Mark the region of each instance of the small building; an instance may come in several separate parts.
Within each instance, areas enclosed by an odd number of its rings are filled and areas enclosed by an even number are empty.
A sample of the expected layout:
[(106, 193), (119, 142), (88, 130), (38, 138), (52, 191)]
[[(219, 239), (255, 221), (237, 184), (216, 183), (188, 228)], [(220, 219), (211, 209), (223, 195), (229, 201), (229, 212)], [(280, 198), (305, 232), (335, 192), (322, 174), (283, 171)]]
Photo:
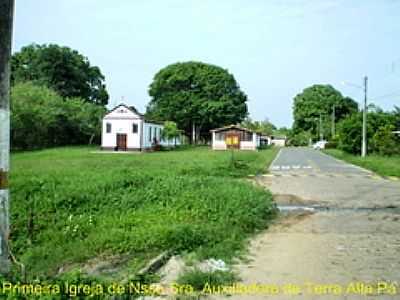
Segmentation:
[(271, 137), (266, 135), (261, 135), (260, 138), (260, 145), (263, 146), (263, 145), (267, 146), (271, 145)]
[(120, 104), (106, 114), (103, 119), (102, 124), (102, 135), (101, 150), (121, 151), (140, 151), (149, 149), (156, 145), (169, 146), (180, 145), (180, 139), (172, 140), (166, 140), (162, 138), (163, 125), (160, 123), (148, 120), (145, 119), (144, 115), (138, 112), (135, 107), (122, 104)]
[(286, 146), (286, 142), (287, 138), (286, 136), (271, 136), (271, 145), (273, 145), (279, 147), (284, 147)]
[(211, 130), (212, 136), (212, 149), (215, 150), (240, 149), (241, 150), (256, 150), (260, 145), (260, 134), (256, 132), (246, 128), (241, 127), (237, 125), (231, 125)]

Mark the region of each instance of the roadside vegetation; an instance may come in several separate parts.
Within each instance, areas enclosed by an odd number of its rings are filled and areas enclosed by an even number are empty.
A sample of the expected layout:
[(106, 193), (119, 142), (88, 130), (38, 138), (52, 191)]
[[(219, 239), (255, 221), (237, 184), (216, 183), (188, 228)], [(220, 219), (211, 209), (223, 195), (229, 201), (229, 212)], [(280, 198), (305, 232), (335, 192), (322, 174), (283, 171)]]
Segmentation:
[[(350, 155), (340, 154), (340, 156), (350, 157), (361, 154), (363, 114), (356, 103), (353, 99), (343, 96), (340, 92), (330, 85), (314, 85), (305, 89), (294, 98), (294, 105), (293, 116), (294, 120), (293, 127), (288, 134), (288, 144), (294, 146), (306, 146), (323, 138), (328, 141), (327, 148), (332, 149), (338, 149)], [(400, 108), (396, 106), (390, 111), (385, 111), (372, 103), (368, 106), (367, 123), (367, 127), (368, 153), (373, 154), (369, 159), (361, 163), (364, 165), (371, 165), (375, 170), (380, 168), (374, 166), (380, 156), (379, 162), (389, 160), (385, 157), (400, 155)], [(382, 166), (385, 174), (396, 174), (389, 165), (387, 168)], [(339, 152), (331, 151), (337, 155)], [(358, 161), (355, 156), (353, 160)]]
[(109, 97), (105, 83), (105, 79), (99, 67), (91, 65), (88, 59), (77, 51), (69, 48), (52, 44), (48, 45), (41, 45), (34, 44), (23, 47), (20, 51), (13, 54), (11, 62), (11, 146), (13, 151), (22, 150), (32, 150), (71, 145), (79, 145), (98, 144), (100, 140), (101, 128), (101, 120), (105, 113)]
[(101, 131), (101, 119), (107, 110), (102, 106), (91, 103), (81, 98), (76, 97), (67, 99), (62, 97), (55, 91), (47, 87), (38, 85), (31, 82), (23, 82), (13, 86), (11, 92), (11, 143), (13, 151), (38, 149), (68, 145), (85, 145), (99, 143)]
[(275, 156), (277, 149), (234, 153), (234, 165), (229, 151), (215, 152), (205, 147), (189, 148), (173, 151), (125, 155), (92, 153), (96, 148), (80, 147), (68, 147), (31, 152), (12, 154), (11, 193), (11, 246), (14, 254), (26, 267), (28, 279), (50, 279), (60, 273), (71, 272), (78, 267), (83, 267), (88, 260), (97, 258), (101, 261), (107, 261), (108, 257), (119, 255), (128, 274), (134, 274), (150, 259), (165, 251), (176, 253), (194, 252), (198, 259), (213, 258), (229, 261), (244, 247), (244, 242), (249, 235), (266, 226), (276, 212), (270, 193), (241, 179), (248, 175), (263, 172)]
[(12, 86), (22, 83), (30, 82), (38, 86), (47, 87), (57, 92), (57, 94), (66, 99), (80, 98), (87, 102), (103, 106), (108, 104), (109, 97), (105, 83), (105, 78), (98, 66), (91, 65), (89, 59), (81, 54), (76, 50), (67, 47), (54, 44), (45, 45), (32, 44), (21, 48), (20, 52), (16, 52), (12, 55), (11, 64), (11, 82)]
[(344, 152), (340, 150), (334, 149), (326, 149), (325, 152), (337, 158), (370, 170), (382, 176), (391, 176), (400, 177), (400, 155), (392, 156), (370, 155), (364, 158)]

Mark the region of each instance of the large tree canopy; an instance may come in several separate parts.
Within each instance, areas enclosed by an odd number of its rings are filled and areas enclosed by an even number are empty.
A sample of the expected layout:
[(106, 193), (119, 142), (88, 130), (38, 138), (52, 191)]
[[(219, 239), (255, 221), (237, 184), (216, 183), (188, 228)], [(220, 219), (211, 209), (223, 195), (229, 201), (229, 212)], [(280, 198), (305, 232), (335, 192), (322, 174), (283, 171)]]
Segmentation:
[(149, 93), (152, 98), (150, 103), (147, 108), (147, 115), (151, 118), (162, 120), (170, 120), (176, 122), (180, 128), (184, 130), (188, 136), (191, 134), (192, 126), (195, 125), (198, 134), (204, 136), (208, 135), (209, 130), (213, 128), (223, 126), (228, 124), (241, 122), (247, 116), (247, 97), (240, 89), (233, 75), (220, 67), (199, 62), (184, 62), (170, 65), (159, 71), (155, 76), (153, 81), (150, 86)]
[(350, 98), (341, 96), (343, 95), (330, 85), (314, 85), (303, 90), (303, 92), (297, 95), (294, 99), (293, 112), (294, 110), (294, 123), (293, 128), (295, 132), (309, 131), (313, 134), (316, 134), (318, 130), (318, 121), (321, 115), (323, 122), (323, 129), (325, 126), (325, 131), (329, 132), (326, 127), (330, 128), (331, 122), (331, 117), (334, 106), (335, 112), (335, 117), (336, 121), (339, 121), (358, 110), (358, 106), (356, 102)]
[(277, 130), (276, 126), (271, 123), (267, 118), (263, 121), (254, 121), (249, 117), (247, 117), (242, 123), (241, 125), (246, 128), (250, 129), (262, 134), (267, 135), (273, 135), (276, 130)]
[(78, 53), (78, 52), (67, 47), (61, 47), (57, 45), (38, 45), (34, 44), (22, 48), (20, 52), (15, 53), (12, 58), (12, 84), (30, 81), (41, 85), (45, 85), (55, 90), (63, 97), (79, 97), (93, 103), (103, 105), (107, 105), (109, 97), (104, 82), (104, 77), (99, 68), (95, 66), (91, 66), (87, 58)]
[(11, 111), (11, 140), (12, 148), (16, 150), (25, 150), (68, 145), (78, 145), (96, 143), (100, 141), (101, 127), (101, 120), (106, 111), (104, 107), (90, 103), (79, 98), (71, 98), (67, 101), (51, 89), (29, 83), (20, 83), (12, 87), (11, 98), (12, 104)]

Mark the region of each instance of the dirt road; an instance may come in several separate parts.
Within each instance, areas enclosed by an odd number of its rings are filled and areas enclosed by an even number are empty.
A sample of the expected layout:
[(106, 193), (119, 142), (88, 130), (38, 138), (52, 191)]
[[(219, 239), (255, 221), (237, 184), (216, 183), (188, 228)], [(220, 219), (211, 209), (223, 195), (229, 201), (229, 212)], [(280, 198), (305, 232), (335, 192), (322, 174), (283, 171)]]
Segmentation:
[[(344, 163), (319, 152), (308, 149), (288, 149), (283, 149), (270, 168), (273, 173), (256, 179), (258, 183), (268, 188), (275, 194), (278, 204), (288, 208), (295, 206), (312, 206), (304, 210), (291, 211), (281, 216), (273, 226), (258, 235), (250, 244), (248, 261), (237, 264), (235, 268), (242, 280), (243, 286), (250, 287), (255, 284), (273, 286), (276, 290), (266, 287), (266, 292), (234, 293), (228, 299), (400, 299), (400, 182), (389, 181), (357, 167)], [(222, 299), (227, 297), (213, 295), (212, 299)]]

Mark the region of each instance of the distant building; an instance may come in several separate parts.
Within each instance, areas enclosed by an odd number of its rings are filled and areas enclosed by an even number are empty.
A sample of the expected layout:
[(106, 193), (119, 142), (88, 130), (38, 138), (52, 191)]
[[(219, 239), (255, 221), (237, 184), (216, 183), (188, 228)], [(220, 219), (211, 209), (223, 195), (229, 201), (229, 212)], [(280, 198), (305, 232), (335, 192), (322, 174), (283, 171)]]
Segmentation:
[(273, 145), (279, 147), (284, 147), (286, 146), (286, 142), (287, 138), (286, 136), (271, 136), (271, 145)]
[(102, 124), (102, 138), (101, 147), (103, 150), (122, 151), (140, 151), (148, 149), (155, 145), (172, 146), (180, 144), (180, 139), (167, 141), (162, 138), (163, 125), (157, 122), (146, 120), (143, 114), (141, 114), (132, 106), (128, 106), (124, 104), (120, 104), (106, 114), (103, 119)]
[(263, 145), (271, 145), (272, 140), (271, 137), (272, 136), (262, 135), (260, 137), (260, 144)]
[(228, 126), (211, 130), (212, 136), (212, 149), (215, 150), (240, 149), (241, 150), (256, 150), (260, 145), (260, 134), (256, 132), (246, 128), (241, 127), (237, 125)]

